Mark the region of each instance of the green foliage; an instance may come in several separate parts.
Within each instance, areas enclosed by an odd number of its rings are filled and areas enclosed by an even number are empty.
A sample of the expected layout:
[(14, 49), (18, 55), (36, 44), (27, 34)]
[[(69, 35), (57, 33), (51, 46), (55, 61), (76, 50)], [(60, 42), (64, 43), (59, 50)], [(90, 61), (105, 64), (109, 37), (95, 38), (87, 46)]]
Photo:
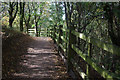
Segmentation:
[(6, 28), (9, 24), (9, 17), (5, 16), (1, 19), (2, 23), (1, 21), (3, 27), (6, 26)]
[(33, 23), (31, 28), (34, 28), (35, 27), (35, 23), (34, 25)]

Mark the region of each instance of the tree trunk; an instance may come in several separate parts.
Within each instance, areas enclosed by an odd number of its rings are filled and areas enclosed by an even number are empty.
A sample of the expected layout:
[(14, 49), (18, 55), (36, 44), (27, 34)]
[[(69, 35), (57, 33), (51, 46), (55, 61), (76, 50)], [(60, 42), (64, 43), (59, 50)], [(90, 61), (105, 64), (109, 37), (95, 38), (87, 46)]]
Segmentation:
[[(9, 15), (9, 27), (12, 28), (12, 24), (16, 16), (18, 9), (18, 3), (9, 2), (9, 11), (8, 9)], [(16, 10), (14, 16), (13, 15), (14, 10), (13, 5), (14, 3), (16, 6)]]
[[(28, 33), (29, 25), (31, 15), (30, 12), (29, 3), (27, 4), (29, 11), (29, 13), (25, 12), (25, 13), (29, 14), (28, 18), (26, 17), (24, 17), (25, 24), (27, 29), (27, 33)], [(24, 4), (25, 4), (25, 3), (24, 2)], [(24, 9), (24, 8), (23, 7), (23, 9)], [(23, 11), (24, 13), (24, 10)]]
[(20, 2), (20, 30), (22, 33), (23, 29), (23, 25), (22, 12), (22, 2)]
[(38, 38), (38, 29), (37, 22), (35, 23), (36, 29), (36, 35)]
[(68, 16), (67, 9), (67, 5), (66, 4), (68, 3), (64, 2), (65, 12), (65, 16), (66, 20), (65, 18), (66, 22), (67, 27), (68, 25)]
[(29, 27), (28, 29), (28, 27), (29, 23), (25, 23), (27, 28), (27, 34), (28, 32)]
[[(106, 14), (105, 15), (108, 21), (108, 33), (111, 39), (112, 43), (118, 46), (120, 46), (120, 38), (115, 34), (114, 30), (114, 26), (113, 23), (114, 25), (113, 16), (114, 16), (113, 9), (114, 5), (112, 4), (113, 5), (106, 4), (106, 7), (105, 5), (104, 9), (106, 12)], [(112, 62), (112, 64), (111, 68), (112, 72), (115, 72), (116, 68), (116, 66), (115, 66), (117, 62), (116, 62), (119, 57), (117, 55), (113, 55), (112, 59), (114, 59), (110, 62)]]
[(12, 28), (12, 22), (13, 22), (11, 18), (9, 18), (9, 27)]
[(22, 2), (20, 2), (20, 31), (23, 32), (24, 28), (23, 29), (23, 24), (24, 12), (24, 3)]

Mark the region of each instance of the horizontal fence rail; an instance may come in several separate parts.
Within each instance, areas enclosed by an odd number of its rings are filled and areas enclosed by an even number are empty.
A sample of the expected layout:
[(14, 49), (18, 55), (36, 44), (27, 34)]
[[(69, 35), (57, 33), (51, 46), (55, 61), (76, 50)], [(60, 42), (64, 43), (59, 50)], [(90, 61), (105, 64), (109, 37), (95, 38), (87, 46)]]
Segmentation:
[[(116, 46), (117, 45), (110, 44), (103, 42), (98, 39), (88, 36), (87, 36), (82, 33), (78, 33), (80, 32), (75, 31), (75, 29), (71, 27), (72, 28), (66, 29), (65, 27), (64, 29), (62, 25), (58, 26), (54, 25), (56, 26), (50, 27), (49, 35), (54, 41), (58, 46), (58, 51), (61, 51), (61, 49), (64, 53), (63, 54), (67, 59), (68, 72), (73, 68), (71, 67), (72, 65), (83, 79), (89, 78), (90, 73), (89, 69), (91, 69), (91, 67), (96, 71), (104, 78), (110, 80), (108, 79), (113, 80), (118, 80), (120, 79), (120, 75), (110, 72), (109, 71), (98, 66), (98, 65), (92, 58), (91, 45), (93, 45), (99, 47), (99, 48), (111, 53), (111, 54), (115, 55), (120, 56), (120, 47)], [(75, 41), (75, 37), (77, 37), (83, 40), (88, 43), (88, 53), (85, 53), (81, 51), (77, 46), (76, 48)], [(79, 65), (76, 61), (74, 57), (73, 59), (73, 55), (76, 53), (79, 56), (87, 63), (86, 72), (83, 72)]]
[(118, 76), (117, 76), (113, 73), (111, 73), (106, 70), (99, 67), (98, 67), (96, 63), (93, 63), (95, 62), (91, 60), (88, 56), (83, 54), (82, 51), (80, 51), (77, 47), (76, 49), (75, 45), (71, 45), (72, 47), (76, 52), (79, 56), (80, 56), (89, 64), (99, 73), (102, 74), (100, 75), (107, 79), (110, 79), (120, 77)]
[(98, 46), (98, 47), (103, 49), (107, 51), (113, 53), (111, 54), (115, 54), (119, 56), (120, 56), (120, 47), (116, 46), (112, 44), (105, 43), (95, 38), (87, 37), (83, 34), (75, 31), (74, 29), (72, 32), (72, 33), (78, 37), (88, 42), (94, 44), (92, 45)]

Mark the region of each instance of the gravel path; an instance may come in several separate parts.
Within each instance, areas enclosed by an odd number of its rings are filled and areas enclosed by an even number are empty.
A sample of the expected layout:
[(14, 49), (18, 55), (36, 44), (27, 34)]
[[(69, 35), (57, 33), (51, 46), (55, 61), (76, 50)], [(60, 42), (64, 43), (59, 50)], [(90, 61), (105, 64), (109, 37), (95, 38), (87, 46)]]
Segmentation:
[(56, 79), (63, 80), (72, 80), (68, 75), (66, 69), (65, 65), (64, 65), (63, 61), (56, 51), (55, 52), (54, 45), (51, 38), (47, 37), (34, 37), (34, 39), (30, 44), (28, 48), (27, 53), (21, 57), (21, 62), (18, 64), (20, 64), (17, 68), (17, 72), (13, 74), (13, 77), (11, 77), (16, 79), (14, 80), (19, 80), (17, 79), (24, 80), (47, 80), (45, 79), (54, 80), (58, 80)]

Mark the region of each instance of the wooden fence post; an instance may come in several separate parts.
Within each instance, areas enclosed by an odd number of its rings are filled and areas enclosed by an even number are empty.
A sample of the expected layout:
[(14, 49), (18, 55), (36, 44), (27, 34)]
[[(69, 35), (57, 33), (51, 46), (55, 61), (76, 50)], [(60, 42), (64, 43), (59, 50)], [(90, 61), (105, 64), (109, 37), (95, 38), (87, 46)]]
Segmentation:
[(49, 32), (47, 27), (47, 38), (49, 36)]
[[(67, 57), (68, 47), (68, 43), (65, 43), (65, 47), (66, 51), (65, 53), (67, 54), (65, 54)], [(66, 42), (68, 39), (68, 33), (66, 29), (65, 36)]]
[(63, 43), (62, 42), (61, 35), (62, 37), (62, 31), (63, 25), (59, 25), (58, 34), (59, 35), (58, 40), (58, 54), (60, 50), (61, 49), (59, 44)]
[(54, 39), (54, 26), (52, 26), (52, 28), (51, 32), (52, 30), (51, 34), (53, 41)]
[(48, 28), (48, 37), (50, 37), (50, 25)]
[(50, 36), (52, 39), (52, 30), (53, 32), (51, 25), (50, 27)]
[[(88, 57), (91, 58), (92, 56), (92, 44), (90, 43), (88, 43)], [(91, 79), (90, 73), (91, 67), (88, 63), (86, 66), (86, 73), (89, 79), (90, 77)]]
[(49, 26), (49, 34), (48, 32), (50, 38), (51, 36), (51, 26)]
[(69, 37), (68, 50), (67, 57), (68, 55), (67, 61), (68, 65), (67, 66), (67, 70), (69, 73), (72, 68), (71, 65), (72, 67), (71, 59), (73, 54), (76, 53), (73, 49), (72, 50), (71, 44), (75, 44), (76, 42), (76, 36), (71, 33), (72, 30), (75, 30), (75, 27), (70, 25), (69, 30)]
[(56, 26), (58, 25), (54, 25), (53, 32), (53, 39), (55, 44), (56, 33), (55, 35), (56, 31)]

